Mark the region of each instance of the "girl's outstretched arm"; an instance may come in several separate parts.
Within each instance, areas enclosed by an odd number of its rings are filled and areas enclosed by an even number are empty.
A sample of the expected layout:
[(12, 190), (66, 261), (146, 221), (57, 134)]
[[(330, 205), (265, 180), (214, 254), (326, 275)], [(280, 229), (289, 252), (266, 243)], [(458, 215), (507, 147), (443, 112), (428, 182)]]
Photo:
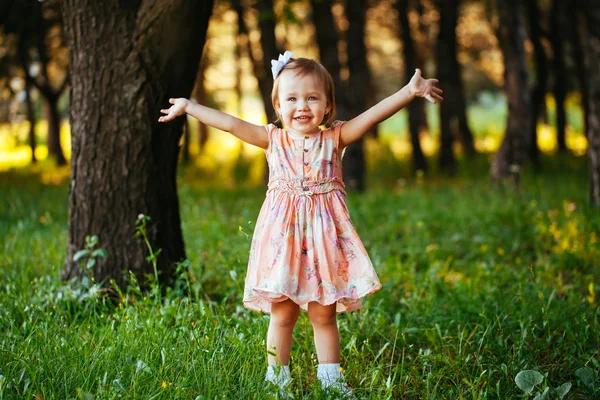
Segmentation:
[(245, 142), (266, 149), (268, 146), (268, 137), (266, 129), (262, 126), (256, 125), (242, 120), (231, 115), (199, 104), (184, 98), (170, 98), (169, 103), (173, 105), (168, 109), (160, 109), (161, 113), (165, 114), (158, 119), (159, 122), (169, 122), (177, 117), (188, 114), (205, 124), (230, 133)]
[(370, 128), (390, 117), (405, 106), (416, 97), (423, 97), (434, 104), (438, 101), (442, 101), (442, 90), (433, 85), (438, 83), (438, 79), (426, 79), (422, 78), (420, 69), (416, 69), (415, 73), (408, 84), (394, 94), (386, 98), (361, 114), (342, 125), (340, 137), (340, 148), (343, 148), (355, 141), (359, 140)]

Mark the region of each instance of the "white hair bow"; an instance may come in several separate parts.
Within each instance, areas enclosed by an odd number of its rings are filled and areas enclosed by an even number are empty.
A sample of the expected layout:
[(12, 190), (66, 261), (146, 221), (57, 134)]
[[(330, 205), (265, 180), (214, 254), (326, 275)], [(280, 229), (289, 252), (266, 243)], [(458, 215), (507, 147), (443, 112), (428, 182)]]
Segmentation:
[(272, 65), (271, 69), (272, 71), (273, 79), (276, 79), (279, 73), (285, 66), (290, 60), (290, 59), (293, 55), (294, 54), (290, 51), (285, 51), (283, 55), (279, 54), (278, 60), (271, 60), (271, 65)]

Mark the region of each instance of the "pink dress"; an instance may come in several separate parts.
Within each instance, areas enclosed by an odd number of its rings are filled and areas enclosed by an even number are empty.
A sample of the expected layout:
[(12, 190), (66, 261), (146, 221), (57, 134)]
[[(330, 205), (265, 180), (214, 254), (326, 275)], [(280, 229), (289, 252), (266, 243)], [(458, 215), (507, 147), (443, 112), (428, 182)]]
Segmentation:
[(270, 314), (272, 303), (291, 299), (306, 311), (309, 302), (315, 301), (323, 305), (329, 305), (337, 302), (336, 312), (352, 311), (363, 307), (361, 298), (379, 289), (381, 285), (366, 251), (352, 224), (347, 207), (341, 168), (341, 156), (338, 151), (339, 138), (342, 122), (335, 122), (334, 127), (309, 136), (301, 136), (278, 128), (271, 124), (266, 127), (269, 139), (269, 146), (266, 151), (270, 174), (267, 194), (256, 223), (249, 259), (244, 295), (244, 307)]

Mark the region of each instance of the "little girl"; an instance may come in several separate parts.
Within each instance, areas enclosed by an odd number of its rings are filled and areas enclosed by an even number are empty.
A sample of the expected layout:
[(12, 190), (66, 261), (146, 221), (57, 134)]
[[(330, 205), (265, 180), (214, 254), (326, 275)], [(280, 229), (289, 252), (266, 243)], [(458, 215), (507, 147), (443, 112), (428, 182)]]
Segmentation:
[[(335, 110), (333, 79), (321, 64), (313, 60), (302, 58), (293, 59), (291, 52), (287, 52), (271, 62), (274, 84), (272, 94), (273, 106), (286, 129), (279, 129), (275, 125), (259, 126), (182, 98), (170, 99), (171, 108), (161, 110), (160, 122), (167, 122), (187, 113), (206, 124), (230, 133), (248, 143), (265, 149), (270, 174), (267, 194), (256, 224), (250, 252), (244, 295), (244, 307), (271, 314), (267, 337), (268, 366), (266, 380), (276, 385), (283, 394), (291, 379), (288, 364), (290, 356), (293, 330), (301, 309), (307, 311), (314, 330), (314, 338), (319, 363), (317, 375), (324, 389), (334, 388), (345, 394), (350, 394), (340, 367), (340, 347), (336, 313), (361, 309), (363, 297), (382, 288), (365, 249), (354, 228), (348, 213), (341, 168), (343, 150), (350, 144), (361, 138), (371, 127), (387, 119), (417, 97), (423, 97), (433, 103), (441, 99), (442, 90), (434, 86), (436, 79), (423, 79), (418, 68), (408, 84), (399, 91), (347, 122), (333, 121)], [(331, 124), (328, 129), (320, 128)]]

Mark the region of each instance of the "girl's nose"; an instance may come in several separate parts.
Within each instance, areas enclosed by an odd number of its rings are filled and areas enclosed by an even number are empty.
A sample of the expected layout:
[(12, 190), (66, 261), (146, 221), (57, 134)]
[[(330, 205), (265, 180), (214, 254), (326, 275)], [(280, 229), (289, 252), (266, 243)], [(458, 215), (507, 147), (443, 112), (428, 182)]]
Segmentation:
[(308, 102), (304, 100), (299, 100), (297, 104), (298, 109), (302, 109), (303, 110), (308, 108)]

